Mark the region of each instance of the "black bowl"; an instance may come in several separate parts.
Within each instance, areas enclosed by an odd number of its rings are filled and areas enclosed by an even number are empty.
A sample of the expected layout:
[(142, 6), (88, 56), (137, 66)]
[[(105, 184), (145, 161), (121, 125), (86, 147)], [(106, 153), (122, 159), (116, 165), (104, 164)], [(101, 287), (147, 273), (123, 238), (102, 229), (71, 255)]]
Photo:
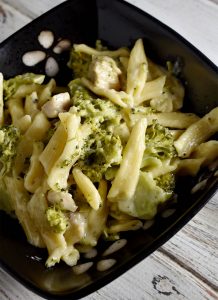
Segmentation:
[[(55, 34), (56, 43), (60, 37), (70, 39), (72, 43), (85, 43), (91, 45), (95, 44), (96, 39), (100, 39), (107, 44), (114, 48), (122, 46), (131, 46), (137, 38), (142, 37), (144, 41), (146, 52), (150, 58), (164, 66), (167, 60), (179, 61), (182, 70), (180, 77), (186, 87), (185, 110), (191, 111), (201, 115), (218, 105), (218, 68), (195, 48), (175, 32), (144, 12), (127, 3), (120, 0), (71, 0), (60, 5), (32, 22), (3, 42), (0, 46), (0, 69), (7, 78), (26, 72), (44, 73), (45, 61), (33, 67), (26, 67), (22, 62), (22, 57), (25, 52), (43, 48), (38, 44), (37, 37), (42, 30), (49, 29)], [(178, 184), (178, 202), (173, 204), (174, 213), (167, 218), (163, 218), (163, 214), (159, 214), (156, 218), (154, 225), (147, 230), (140, 230), (123, 235), (127, 240), (127, 245), (123, 248), (109, 257), (117, 260), (116, 264), (108, 270), (103, 272), (97, 271), (96, 266), (97, 261), (101, 260), (103, 251), (111, 244), (103, 240), (99, 242), (98, 254), (93, 260), (94, 264), (88, 271), (80, 275), (76, 275), (70, 268), (63, 264), (47, 270), (44, 265), (46, 255), (46, 251), (35, 248), (28, 244), (21, 228), (17, 221), (8, 217), (4, 213), (0, 212), (0, 263), (1, 267), (32, 291), (47, 299), (78, 299), (98, 289), (116, 278), (157, 249), (187, 223), (212, 196), (217, 189), (217, 181), (213, 173), (205, 170), (194, 180), (187, 178)], [(69, 81), (71, 73), (66, 66), (69, 52), (59, 55), (53, 53), (52, 48), (46, 51), (47, 55), (55, 57), (61, 67), (56, 79), (60, 85)], [(207, 183), (203, 190), (191, 195), (190, 190), (197, 181), (208, 177)], [(82, 258), (82, 262), (87, 260)]]

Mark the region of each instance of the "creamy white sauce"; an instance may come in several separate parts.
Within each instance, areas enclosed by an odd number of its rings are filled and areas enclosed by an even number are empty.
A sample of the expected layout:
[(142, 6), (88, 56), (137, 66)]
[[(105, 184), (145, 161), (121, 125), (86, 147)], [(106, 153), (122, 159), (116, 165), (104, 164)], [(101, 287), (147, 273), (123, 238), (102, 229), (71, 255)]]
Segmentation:
[(143, 226), (143, 229), (146, 230), (150, 228), (154, 223), (156, 221), (152, 220), (149, 220), (145, 221), (145, 222)]
[(50, 31), (41, 31), (38, 37), (38, 41), (40, 45), (46, 49), (50, 48), (52, 45), (54, 41), (54, 34)]
[(50, 77), (54, 77), (59, 72), (59, 68), (58, 64), (54, 58), (53, 57), (49, 57), (46, 62), (45, 67), (45, 71), (46, 75)]
[(106, 256), (111, 254), (119, 250), (126, 245), (127, 241), (126, 239), (121, 239), (117, 241), (116, 241), (111, 245), (104, 251), (103, 256)]
[(161, 216), (164, 218), (168, 218), (170, 216), (175, 213), (176, 209), (169, 209), (165, 210), (164, 212), (162, 212)]
[(74, 266), (72, 268), (75, 274), (80, 275), (78, 274), (82, 274), (84, 273), (92, 267), (93, 263), (94, 262), (88, 262), (86, 263)]
[(205, 179), (195, 185), (191, 190), (191, 194), (193, 194), (200, 190), (204, 189), (207, 183), (207, 180), (209, 179)]
[(97, 250), (94, 248), (91, 249), (86, 253), (84, 255), (85, 258), (89, 259), (93, 258), (97, 256)]
[(55, 52), (53, 53), (60, 54), (64, 51), (67, 51), (71, 46), (71, 42), (69, 40), (65, 39), (64, 39), (60, 41), (59, 41), (56, 46), (55, 46), (53, 50)]
[(97, 270), (100, 271), (105, 271), (111, 268), (116, 262), (116, 260), (114, 259), (104, 259), (106, 260), (102, 260), (97, 263)]
[(30, 51), (25, 53), (22, 58), (23, 63), (27, 66), (34, 66), (40, 62), (45, 59), (46, 55), (45, 52), (37, 50), (35, 51)]

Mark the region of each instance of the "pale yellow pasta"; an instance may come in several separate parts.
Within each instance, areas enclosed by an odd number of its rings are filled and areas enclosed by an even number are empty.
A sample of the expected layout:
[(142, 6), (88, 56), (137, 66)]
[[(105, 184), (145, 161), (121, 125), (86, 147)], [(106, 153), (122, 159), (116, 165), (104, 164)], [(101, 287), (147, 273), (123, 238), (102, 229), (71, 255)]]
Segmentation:
[(33, 147), (32, 146), (32, 141), (31, 141), (25, 137), (23, 137), (19, 143), (17, 147), (17, 154), (15, 158), (13, 172), (14, 176), (19, 176), (22, 172), (24, 170), (25, 160), (31, 156), (32, 154)]
[(202, 166), (207, 166), (217, 159), (218, 157), (218, 141), (214, 140), (213, 140), (206, 142), (199, 145), (193, 152), (190, 158), (186, 159), (180, 160), (178, 165), (177, 172), (180, 175), (185, 176), (187, 175), (196, 176)]
[(38, 90), (39, 92), (41, 88), (41, 85), (36, 83), (31, 83), (33, 84), (24, 84), (19, 86), (17, 90), (13, 95), (12, 98), (23, 98), (32, 93), (36, 91), (38, 94)]
[(98, 192), (101, 198), (101, 203), (100, 207), (96, 210), (92, 208), (90, 210), (87, 217), (87, 223), (86, 236), (85, 234), (83, 241), (82, 239), (82, 243), (87, 244), (93, 247), (97, 245), (97, 242), (101, 234), (103, 229), (106, 228), (106, 223), (108, 215), (107, 194), (107, 183), (105, 180), (101, 180), (99, 184)]
[(145, 53), (142, 39), (138, 39), (135, 44), (130, 54), (127, 70), (127, 77), (126, 92), (137, 99), (140, 97), (146, 81), (147, 80), (148, 66), (147, 59)]
[(156, 97), (160, 97), (163, 92), (163, 88), (165, 84), (166, 78), (166, 76), (162, 76), (150, 81), (145, 83), (144, 86), (144, 87), (140, 95), (140, 96), (135, 99), (135, 104), (136, 106), (141, 104), (144, 102)]
[(4, 121), (4, 115), (3, 111), (4, 107), (3, 96), (3, 75), (0, 71), (0, 126), (2, 126)]
[(50, 100), (51, 97), (53, 92), (54, 92), (56, 87), (56, 83), (54, 79), (51, 79), (47, 85), (41, 86), (40, 87), (40, 88), (37, 94), (38, 94), (39, 101), (38, 102), (38, 106), (39, 108), (43, 106), (48, 100)]
[(39, 159), (42, 164), (47, 175), (50, 173), (51, 169), (61, 154), (63, 150), (67, 140), (67, 133), (62, 123), (60, 123), (43, 151), (39, 158)]
[(30, 166), (28, 171), (24, 179), (24, 186), (29, 192), (34, 193), (40, 186), (42, 182), (44, 175), (44, 170), (42, 165), (39, 160), (39, 157), (43, 150), (44, 146), (42, 142), (36, 142), (34, 143), (33, 144), (33, 151), (32, 155), (30, 159)]
[(110, 234), (116, 234), (120, 232), (126, 231), (139, 230), (137, 229), (142, 228), (143, 224), (140, 220), (121, 220), (119, 221), (115, 221), (113, 225), (109, 226), (107, 229), (107, 233)]
[(129, 50), (126, 48), (121, 48), (117, 50), (111, 51), (108, 50), (104, 51), (99, 51), (84, 44), (74, 44), (74, 49), (76, 52), (80, 52), (85, 53), (89, 55), (102, 56), (108, 56), (114, 58), (121, 56), (126, 57), (130, 56), (129, 55)]
[(15, 127), (19, 128), (19, 121), (24, 115), (25, 114), (24, 111), (22, 98), (11, 98), (11, 99), (7, 101), (7, 103), (10, 115), (11, 115), (12, 123)]
[(47, 182), (51, 189), (55, 190), (66, 189), (67, 187), (67, 182), (69, 175), (70, 170), (75, 163), (78, 159), (80, 155), (80, 147), (77, 136), (80, 123), (80, 117), (74, 114), (68, 113), (63, 113), (59, 114), (62, 123), (67, 133), (67, 138), (65, 146), (62, 153), (53, 166), (49, 172)]
[(199, 171), (202, 164), (204, 160), (203, 158), (186, 158), (188, 159), (181, 160), (178, 165), (177, 172), (178, 175), (183, 176), (188, 176), (186, 175), (192, 176), (196, 176), (196, 175)]
[(174, 142), (175, 147), (179, 156), (183, 158), (187, 158), (196, 147), (203, 142), (205, 142), (207, 139), (218, 131), (218, 107), (212, 110), (198, 121), (188, 127), (184, 133)]
[(161, 125), (165, 127), (177, 129), (185, 129), (189, 127), (191, 125), (201, 119), (196, 115), (192, 113), (172, 112), (164, 112), (162, 113), (157, 113), (148, 115), (148, 123), (151, 124), (153, 120), (157, 120), (157, 122)]
[(33, 92), (29, 95), (26, 96), (25, 101), (24, 107), (25, 113), (26, 114), (31, 116), (32, 119), (39, 111), (37, 103), (38, 101), (38, 96), (35, 90), (34, 92)]
[(37, 113), (31, 125), (28, 129), (25, 134), (25, 137), (32, 141), (40, 141), (44, 139), (45, 138), (48, 131), (51, 126), (50, 122), (48, 120), (44, 114), (43, 112), (38, 112), (40, 113)]
[(170, 133), (175, 141), (176, 140), (181, 136), (182, 133), (183, 135), (184, 131), (185, 130), (179, 129), (170, 129), (170, 131), (169, 129)]
[(21, 133), (25, 133), (30, 126), (32, 121), (32, 119), (30, 115), (24, 115), (24, 116), (20, 118), (17, 122), (17, 126), (15, 127), (19, 128), (19, 129)]
[(193, 152), (191, 156), (191, 157), (196, 158), (204, 158), (203, 164), (202, 165), (204, 166), (209, 165), (213, 161), (218, 158), (218, 141), (216, 140), (212, 140), (208, 141), (199, 145)]
[(129, 139), (123, 153), (123, 158), (118, 171), (113, 182), (108, 194), (108, 199), (111, 201), (117, 201), (125, 199), (129, 199), (133, 196), (138, 182), (140, 169), (142, 161), (143, 154), (145, 149), (145, 134), (147, 126), (147, 120), (142, 118), (142, 119), (138, 121), (131, 131)]
[(44, 139), (51, 125), (50, 123), (42, 112), (39, 112), (35, 117), (33, 121), (28, 129), (25, 133), (18, 145), (17, 148), (17, 154), (15, 159), (14, 166), (13, 170), (14, 174), (18, 175), (24, 170), (25, 160), (26, 158), (30, 158), (32, 154), (33, 148), (33, 142), (40, 141)]
[(35, 223), (31, 218), (28, 212), (27, 206), (29, 202), (30, 198), (30, 197), (27, 191), (25, 190), (24, 185), (23, 179), (14, 177), (5, 176), (4, 180), (8, 191), (14, 201), (14, 205), (15, 213), (19, 220), (19, 221), (23, 228), (27, 237), (28, 241), (33, 245), (39, 247), (44, 247), (44, 243), (42, 239), (41, 235)]
[(46, 218), (45, 212), (48, 207), (43, 188), (40, 187), (34, 194), (31, 198), (28, 204), (28, 211), (35, 225), (38, 229), (41, 234), (43, 240), (48, 250), (49, 256), (45, 264), (49, 267), (53, 266), (57, 262), (58, 262), (62, 259), (66, 261), (70, 265), (74, 265), (79, 258), (78, 251), (73, 251), (76, 250), (72, 247), (68, 247), (64, 237), (63, 233), (57, 233), (53, 231), (52, 227), (50, 227)]
[(113, 89), (105, 89), (94, 86), (92, 82), (89, 80), (85, 78), (82, 78), (81, 81), (84, 85), (86, 87), (99, 96), (102, 96), (109, 99), (110, 100), (114, 103), (124, 108), (128, 106), (128, 105), (131, 106), (133, 105), (133, 98), (129, 95), (127, 95), (124, 91), (120, 91), (120, 92)]
[(73, 175), (76, 183), (86, 199), (89, 204), (94, 210), (98, 210), (101, 204), (101, 197), (98, 191), (95, 186), (92, 182), (78, 167), (74, 167), (73, 170)]

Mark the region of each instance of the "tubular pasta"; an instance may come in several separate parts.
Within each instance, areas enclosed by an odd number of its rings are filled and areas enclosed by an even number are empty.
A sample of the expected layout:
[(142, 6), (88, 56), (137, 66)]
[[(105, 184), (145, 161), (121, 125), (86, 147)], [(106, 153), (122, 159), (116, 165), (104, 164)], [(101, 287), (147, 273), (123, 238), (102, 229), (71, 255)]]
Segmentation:
[(73, 170), (73, 175), (76, 183), (81, 191), (84, 195), (87, 201), (94, 210), (98, 210), (101, 204), (101, 197), (98, 191), (90, 179), (84, 174), (82, 172), (79, 168), (75, 167)]
[(218, 131), (218, 107), (212, 110), (198, 121), (188, 127), (184, 133), (174, 142), (174, 144), (178, 153), (179, 157), (185, 158), (189, 156), (191, 153), (198, 145), (207, 140), (207, 139)]
[(44, 147), (43, 143), (39, 142), (35, 142), (33, 145), (33, 151), (32, 155), (30, 159), (30, 166), (25, 178), (24, 179), (24, 186), (29, 192), (34, 193), (40, 186), (42, 182), (44, 174), (44, 170), (39, 160), (39, 157), (42, 152)]
[(145, 147), (145, 143), (144, 139), (147, 126), (147, 122), (146, 119), (140, 119), (133, 128), (126, 146), (124, 150), (123, 158), (118, 171), (113, 182), (108, 194), (108, 199), (111, 201), (118, 201), (123, 199), (130, 198), (134, 195), (139, 176), (140, 168)]

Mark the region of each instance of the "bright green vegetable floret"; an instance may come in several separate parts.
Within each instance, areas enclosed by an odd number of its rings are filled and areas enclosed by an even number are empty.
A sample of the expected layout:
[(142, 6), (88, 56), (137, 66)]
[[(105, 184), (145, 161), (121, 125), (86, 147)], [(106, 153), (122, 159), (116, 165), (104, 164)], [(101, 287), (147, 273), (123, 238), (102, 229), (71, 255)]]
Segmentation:
[(87, 139), (84, 144), (78, 165), (87, 176), (94, 182), (99, 182), (104, 176), (108, 168), (115, 165), (119, 165), (122, 159), (122, 144), (120, 138), (116, 135), (113, 132), (114, 127), (120, 124), (121, 115), (118, 107), (108, 100), (104, 100), (94, 97), (86, 88), (81, 85), (79, 80), (73, 80), (69, 85), (74, 106), (76, 111), (80, 116), (83, 124), (88, 124), (91, 126), (92, 132)]
[(4, 80), (4, 97), (5, 101), (7, 100), (15, 94), (18, 89), (21, 85), (30, 84), (42, 84), (44, 80), (45, 76), (45, 75), (30, 73), (26, 73), (22, 75), (19, 75), (8, 80)]
[(85, 53), (80, 52), (76, 52), (73, 47), (70, 53), (70, 58), (67, 66), (73, 70), (73, 77), (76, 78), (87, 77), (89, 66), (89, 65), (91, 61), (91, 56)]
[(0, 161), (2, 165), (1, 168), (0, 175), (3, 176), (7, 173), (10, 172), (12, 166), (13, 160), (16, 154), (16, 147), (19, 140), (20, 134), (19, 130), (15, 127), (13, 125), (9, 125), (7, 126), (3, 126), (0, 130)]
[(66, 230), (68, 226), (68, 219), (65, 215), (61, 210), (60, 208), (56, 206), (51, 206), (53, 207), (49, 207), (46, 211), (46, 217), (49, 223), (49, 224), (56, 233), (64, 233)]
[(176, 157), (176, 150), (174, 146), (174, 142), (173, 137), (168, 129), (161, 125), (156, 122), (152, 122), (154, 123), (150, 126), (148, 126), (145, 137), (146, 149), (144, 155), (145, 156), (157, 157), (157, 158), (161, 160), (170, 159)]

